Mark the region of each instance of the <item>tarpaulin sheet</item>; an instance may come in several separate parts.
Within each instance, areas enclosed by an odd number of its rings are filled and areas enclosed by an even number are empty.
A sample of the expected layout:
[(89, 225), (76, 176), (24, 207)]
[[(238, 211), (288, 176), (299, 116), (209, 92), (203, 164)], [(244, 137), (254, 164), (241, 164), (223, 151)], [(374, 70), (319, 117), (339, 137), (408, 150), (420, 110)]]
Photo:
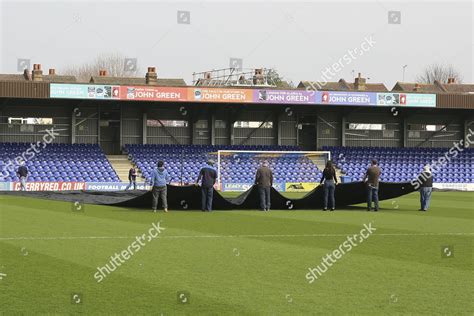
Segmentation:
[[(152, 201), (151, 191), (136, 190), (132, 191), (99, 192), (93, 191), (73, 191), (53, 192), (49, 191), (35, 192), (1, 192), (4, 194), (82, 203), (87, 204), (108, 205), (132, 208), (146, 208), (151, 209)], [(319, 186), (299, 199), (288, 199), (273, 188), (271, 194), (271, 208), (284, 210), (313, 209), (321, 209), (323, 205), (323, 187)], [(201, 210), (201, 188), (193, 185), (187, 186), (178, 186), (168, 185), (168, 206), (170, 210)], [(214, 191), (213, 210), (233, 210), (259, 209), (259, 195), (257, 186), (252, 186), (250, 189), (235, 198), (225, 198), (218, 192)], [(338, 184), (335, 191), (336, 207), (342, 207), (365, 202), (367, 197), (366, 185), (361, 182)], [(379, 200), (392, 199), (416, 191), (409, 182), (403, 183), (385, 183), (381, 182), (379, 186)]]

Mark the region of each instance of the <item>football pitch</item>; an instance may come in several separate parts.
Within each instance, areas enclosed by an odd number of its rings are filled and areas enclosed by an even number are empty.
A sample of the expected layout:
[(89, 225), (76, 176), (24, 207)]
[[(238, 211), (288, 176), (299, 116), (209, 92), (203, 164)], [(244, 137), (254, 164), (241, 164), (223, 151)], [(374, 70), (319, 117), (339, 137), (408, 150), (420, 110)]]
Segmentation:
[[(20, 314), (207, 315), (265, 315), (354, 314), (358, 315), (407, 314), (473, 315), (474, 311), (474, 265), (473, 261), (474, 219), (474, 192), (433, 192), (431, 210), (419, 213), (419, 194), (415, 193), (392, 200), (382, 201), (379, 213), (365, 211), (364, 205), (329, 212), (315, 211), (218, 211), (210, 213), (191, 211), (159, 212), (93, 205), (76, 206), (71, 203), (0, 195), (0, 314)], [(308, 270), (320, 266), (325, 256), (340, 248), (348, 236), (359, 234), (368, 225), (376, 229), (365, 239), (337, 258), (311, 284), (307, 278)], [(129, 256), (108, 273), (101, 273), (100, 283), (97, 277), (99, 267), (112, 266), (110, 257), (128, 250)], [(155, 238), (145, 238), (137, 248), (137, 236), (148, 234), (155, 226)]]

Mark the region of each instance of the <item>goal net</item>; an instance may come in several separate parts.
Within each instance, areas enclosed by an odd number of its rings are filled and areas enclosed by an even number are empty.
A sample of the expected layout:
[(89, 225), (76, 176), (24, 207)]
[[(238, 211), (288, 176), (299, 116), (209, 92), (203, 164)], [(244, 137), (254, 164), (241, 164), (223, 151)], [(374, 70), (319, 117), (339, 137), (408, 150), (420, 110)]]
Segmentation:
[(330, 151), (257, 151), (235, 150), (219, 150), (217, 154), (218, 176), (217, 183), (220, 190), (225, 191), (245, 191), (254, 184), (256, 170), (266, 161), (273, 172), (274, 179), (273, 185), (276, 190), (283, 192), (308, 192), (315, 188), (319, 183), (322, 171), (327, 161), (331, 159)]

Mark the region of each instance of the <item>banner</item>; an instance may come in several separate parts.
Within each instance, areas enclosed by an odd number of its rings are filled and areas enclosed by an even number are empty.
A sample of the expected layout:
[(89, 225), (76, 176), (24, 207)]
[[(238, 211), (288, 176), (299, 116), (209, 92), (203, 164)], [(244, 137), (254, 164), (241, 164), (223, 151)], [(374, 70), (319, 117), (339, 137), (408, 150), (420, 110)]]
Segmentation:
[(423, 94), (407, 93), (409, 94), (401, 93), (377, 93), (377, 105), (390, 106), (402, 106), (425, 107), (436, 107), (436, 94)]
[(263, 103), (286, 104), (314, 104), (316, 101), (316, 97), (315, 93), (311, 91), (291, 90), (254, 90), (253, 101), (256, 103)]
[(433, 188), (443, 190), (448, 190), (467, 191), (474, 191), (474, 183), (433, 183)]
[[(85, 182), (26, 182), (26, 191), (56, 191), (85, 190)], [(21, 187), (21, 182), (13, 182), (12, 184), (11, 191), (20, 191)]]
[(50, 86), (50, 98), (95, 99), (131, 100), (142, 101), (177, 102), (237, 103), (274, 104), (286, 104), (290, 105), (305, 104), (360, 106), (400, 106), (423, 107), (436, 107), (436, 94), (404, 93), (381, 93), (358, 91), (316, 91), (294, 90), (253, 89), (225, 88), (187, 87), (127, 86), (84, 84), (52, 84)]
[(405, 94), (393, 93), (377, 93), (377, 105), (384, 105), (391, 106), (406, 105), (406, 96)]
[(10, 191), (10, 182), (0, 182), (0, 191)]
[(50, 98), (61, 98), (84, 99), (120, 99), (120, 87), (111, 85), (96, 85), (74, 84), (50, 84)]
[(248, 190), (253, 184), (254, 183), (222, 183), (221, 188), (222, 191), (228, 191), (243, 192)]
[[(95, 182), (86, 183), (85, 190), (90, 191), (124, 191), (129, 184), (129, 182), (99, 182), (93, 183)], [(147, 190), (150, 188), (144, 183), (137, 183), (137, 185), (136, 189), (139, 190)], [(129, 190), (133, 190), (133, 186)]]
[(408, 106), (427, 107), (436, 107), (436, 94), (406, 94), (406, 102)]
[(213, 102), (240, 103), (248, 103), (253, 102), (253, 90), (249, 89), (240, 89), (206, 88), (188, 88), (188, 101)]
[(376, 97), (376, 93), (368, 92), (348, 92), (326, 91), (316, 91), (316, 103), (322, 104), (339, 105), (375, 105), (377, 96)]
[(120, 86), (120, 99), (130, 100), (145, 101), (188, 101), (188, 88), (162, 87), (133, 86)]
[(273, 185), (273, 189), (274, 187), (277, 191), (281, 192), (285, 192), (285, 182), (274, 182)]
[(307, 192), (311, 191), (316, 188), (319, 184), (320, 183), (307, 183), (303, 182), (293, 183), (288, 183), (288, 181), (285, 185), (285, 192)]
[[(255, 183), (227, 183), (223, 182), (221, 185), (221, 191), (226, 191), (243, 192), (248, 190)], [(284, 192), (285, 190), (285, 183), (283, 182), (275, 182), (274, 184), (273, 182), (273, 186), (277, 191)]]

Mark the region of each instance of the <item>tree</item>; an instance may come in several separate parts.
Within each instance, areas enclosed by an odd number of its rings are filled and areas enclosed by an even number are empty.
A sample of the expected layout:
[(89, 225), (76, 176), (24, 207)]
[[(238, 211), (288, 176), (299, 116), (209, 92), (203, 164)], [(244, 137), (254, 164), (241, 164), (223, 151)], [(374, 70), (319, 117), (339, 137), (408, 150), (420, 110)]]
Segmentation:
[(141, 72), (138, 66), (130, 68), (133, 70), (126, 70), (125, 66), (125, 61), (126, 57), (117, 53), (112, 54), (103, 54), (96, 57), (93, 61), (87, 62), (83, 64), (70, 66), (62, 70), (60, 74), (75, 76), (78, 81), (88, 82), (92, 76), (99, 76), (99, 70), (107, 70), (107, 76), (116, 77), (135, 77)]
[(294, 88), (294, 84), (290, 81), (286, 81), (283, 76), (280, 75), (276, 69), (272, 68), (267, 70), (267, 78), (269, 83), (274, 85), (279, 88)]
[(459, 71), (452, 65), (448, 65), (435, 63), (427, 66), (425, 68), (416, 78), (416, 83), (424, 83), (431, 84), (435, 81), (439, 81), (441, 83), (447, 83), (449, 78), (454, 78), (456, 83), (462, 83), (462, 78)]

